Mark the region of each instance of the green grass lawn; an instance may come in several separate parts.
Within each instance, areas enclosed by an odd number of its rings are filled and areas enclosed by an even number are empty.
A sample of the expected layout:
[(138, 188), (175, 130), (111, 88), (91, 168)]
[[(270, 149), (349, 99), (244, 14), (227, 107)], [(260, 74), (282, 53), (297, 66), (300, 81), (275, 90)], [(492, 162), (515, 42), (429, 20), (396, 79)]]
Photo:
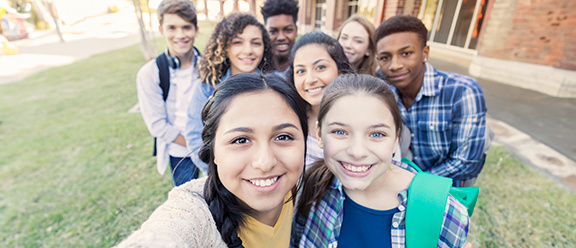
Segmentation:
[[(99, 55), (65, 66), (44, 71), (22, 81), (0, 86), (0, 209), (0, 247), (109, 247), (115, 245), (136, 229), (167, 196), (172, 184), (169, 172), (162, 178), (156, 171), (155, 158), (151, 157), (152, 141), (140, 115), (126, 112), (136, 103), (135, 74), (145, 62), (138, 44), (130, 47)], [(470, 232), (470, 239), (475, 247), (573, 247), (576, 243), (576, 196), (512, 157), (504, 147), (496, 146), (491, 149), (484, 171), (477, 183), (481, 191)], [(201, 34), (196, 40), (196, 46), (202, 50), (205, 46), (212, 24), (201, 23)]]

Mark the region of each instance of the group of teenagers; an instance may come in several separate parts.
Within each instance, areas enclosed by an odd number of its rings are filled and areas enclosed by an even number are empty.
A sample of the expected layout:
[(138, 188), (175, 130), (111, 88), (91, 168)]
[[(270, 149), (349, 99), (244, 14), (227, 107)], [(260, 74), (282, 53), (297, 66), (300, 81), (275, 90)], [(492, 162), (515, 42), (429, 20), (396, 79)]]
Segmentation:
[[(295, 0), (266, 0), (261, 10), (264, 20), (263, 25), (251, 14), (236, 13), (229, 15), (217, 24), (202, 55), (192, 44), (199, 31), (193, 2), (188, 0), (163, 0), (157, 9), (161, 33), (169, 46), (162, 55), (142, 66), (137, 76), (137, 93), (142, 116), (155, 141), (158, 172), (163, 174), (169, 163), (175, 186), (166, 200), (140, 227), (117, 247), (407, 247), (416, 247), (406, 243), (406, 220), (410, 186), (416, 174), (425, 172), (452, 179), (454, 187), (472, 186), (483, 166), (489, 141), (485, 126), (486, 108), (481, 88), (474, 79), (453, 73), (438, 71), (428, 61), (427, 30), (419, 19), (409, 16), (395, 16), (383, 22), (376, 28), (364, 17), (355, 14), (344, 22), (334, 38), (321, 32), (306, 33), (296, 40), (298, 8)], [(466, 241), (470, 220), (468, 209), (452, 195), (448, 195), (436, 247), (470, 247)], [(168, 77), (169, 88), (159, 86)], [(168, 63), (158, 63), (161, 56)]]

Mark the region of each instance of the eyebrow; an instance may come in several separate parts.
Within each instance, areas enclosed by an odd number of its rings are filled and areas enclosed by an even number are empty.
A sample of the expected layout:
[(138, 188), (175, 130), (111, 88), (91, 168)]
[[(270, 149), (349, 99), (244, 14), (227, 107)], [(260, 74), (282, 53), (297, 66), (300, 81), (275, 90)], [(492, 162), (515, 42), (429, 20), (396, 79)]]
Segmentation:
[[(315, 61), (312, 63), (314, 65), (322, 61), (329, 61), (326, 59), (319, 59)], [(300, 66), (301, 67), (305, 67), (305, 66), (301, 64), (298, 64), (294, 66), (296, 67)]]
[[(391, 129), (392, 128), (388, 125), (383, 123), (379, 123), (381, 124), (370, 125), (369, 128), (380, 128), (382, 127)], [(327, 125), (329, 126), (333, 125), (342, 126), (349, 126), (345, 124), (340, 122), (332, 122)]]
[[(273, 127), (274, 132), (275, 131), (278, 131), (287, 128), (293, 128), (297, 130), (299, 130), (299, 128), (295, 125), (291, 123), (283, 123)], [(229, 130), (224, 133), (226, 134), (235, 132), (254, 133), (254, 131), (252, 128), (246, 127), (238, 127)]]
[[(399, 49), (397, 49), (401, 51), (411, 48), (411, 45), (407, 45), (403, 47), (402, 47)], [(391, 53), (388, 51), (383, 51), (381, 52), (377, 53), (380, 54)]]

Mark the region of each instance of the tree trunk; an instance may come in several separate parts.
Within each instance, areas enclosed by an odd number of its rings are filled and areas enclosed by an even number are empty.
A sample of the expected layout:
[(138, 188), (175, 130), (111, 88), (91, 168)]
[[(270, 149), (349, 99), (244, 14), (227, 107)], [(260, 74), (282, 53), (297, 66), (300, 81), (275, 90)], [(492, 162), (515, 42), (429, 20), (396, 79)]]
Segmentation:
[(150, 40), (150, 36), (143, 19), (143, 15), (140, 0), (133, 0), (134, 5), (135, 9), (136, 18), (137, 18), (140, 30), (141, 44), (141, 49), (145, 58), (148, 60), (155, 58), (155, 57), (157, 53), (154, 44), (155, 43)]

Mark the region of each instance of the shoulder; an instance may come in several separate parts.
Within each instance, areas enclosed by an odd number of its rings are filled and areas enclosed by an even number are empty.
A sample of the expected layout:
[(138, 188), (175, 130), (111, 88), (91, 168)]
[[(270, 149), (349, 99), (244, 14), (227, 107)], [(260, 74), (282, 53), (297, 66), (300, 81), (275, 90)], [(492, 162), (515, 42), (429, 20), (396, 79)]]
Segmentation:
[(471, 77), (464, 75), (456, 73), (436, 70), (435, 76), (440, 79), (443, 90), (454, 91), (467, 91), (478, 94), (482, 94), (482, 90), (480, 85), (477, 80)]
[(442, 229), (441, 229), (439, 245), (443, 242), (442, 247), (462, 247), (466, 240), (469, 228), (470, 220), (466, 207), (462, 204), (455, 198), (451, 195), (449, 195), (447, 201), (444, 217)]
[(225, 247), (208, 207), (203, 197), (203, 189), (206, 179), (201, 179), (193, 180), (171, 190), (167, 201), (154, 211), (147, 221), (144, 222), (139, 230), (135, 232), (126, 240), (119, 245), (119, 247), (141, 246), (146, 247), (152, 247), (156, 245), (166, 246), (165, 242), (179, 246), (203, 247), (207, 246), (220, 247)]
[[(158, 81), (159, 79), (159, 70), (156, 64), (156, 59), (152, 59), (142, 66), (139, 70), (137, 74), (137, 80), (140, 84), (140, 82), (149, 81)], [(144, 80), (147, 79), (149, 80)]]

